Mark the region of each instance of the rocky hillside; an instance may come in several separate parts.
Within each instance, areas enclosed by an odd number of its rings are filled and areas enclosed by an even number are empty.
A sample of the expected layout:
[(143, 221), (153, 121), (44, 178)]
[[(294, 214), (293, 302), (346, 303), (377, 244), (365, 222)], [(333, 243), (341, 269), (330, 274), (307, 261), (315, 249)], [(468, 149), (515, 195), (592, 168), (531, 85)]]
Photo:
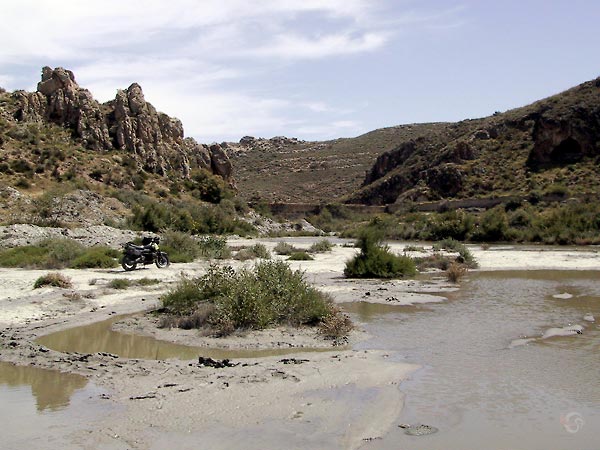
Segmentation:
[(268, 200), (317, 203), (335, 201), (379, 205), (408, 201), (424, 201), (510, 195), (528, 195), (532, 192), (547, 193), (558, 191), (572, 195), (600, 193), (600, 180), (598, 166), (600, 151), (600, 78), (530, 105), (481, 119), (450, 123), (416, 124), (380, 129), (355, 138), (321, 142), (308, 142), (279, 138), (269, 140), (245, 138), (238, 144), (230, 144), (232, 158), (242, 192)]
[(128, 191), (164, 201), (170, 198), (189, 198), (217, 203), (221, 192), (235, 187), (231, 163), (225, 150), (220, 144), (204, 145), (185, 137), (181, 121), (156, 110), (145, 98), (141, 87), (136, 82), (118, 92), (114, 100), (101, 104), (95, 100), (89, 91), (79, 86), (73, 73), (65, 69), (44, 67), (36, 92), (17, 91), (10, 93), (0, 88), (0, 223), (28, 221), (39, 213), (39, 204), (54, 198), (53, 213), (62, 222), (85, 225), (117, 222), (130, 212), (131, 204), (123, 204), (114, 198), (120, 195), (124, 199)]
[[(19, 172), (20, 166), (46, 164), (58, 147), (48, 140), (62, 140), (64, 144), (85, 149), (134, 167), (138, 172), (187, 179), (195, 168), (205, 169), (221, 177), (229, 183), (233, 183), (232, 168), (227, 155), (219, 145), (201, 145), (191, 138), (185, 138), (182, 122), (156, 110), (145, 98), (141, 86), (134, 82), (127, 89), (119, 90), (114, 100), (101, 104), (95, 100), (89, 91), (78, 85), (72, 72), (65, 69), (44, 67), (36, 92), (17, 91), (13, 93), (1, 92), (0, 97), (0, 139), (2, 173)], [(114, 175), (111, 165), (99, 164), (92, 173), (77, 173), (85, 178), (96, 180)], [(77, 165), (77, 161), (71, 160), (71, 168), (66, 164), (55, 164), (56, 173), (70, 169)], [(22, 142), (33, 146), (29, 155)], [(35, 174), (46, 173), (41, 167), (35, 167)], [(120, 184), (123, 180), (114, 179), (114, 185)], [(135, 180), (124, 180), (125, 184), (129, 182), (133, 185)], [(59, 128), (68, 132), (61, 134)]]

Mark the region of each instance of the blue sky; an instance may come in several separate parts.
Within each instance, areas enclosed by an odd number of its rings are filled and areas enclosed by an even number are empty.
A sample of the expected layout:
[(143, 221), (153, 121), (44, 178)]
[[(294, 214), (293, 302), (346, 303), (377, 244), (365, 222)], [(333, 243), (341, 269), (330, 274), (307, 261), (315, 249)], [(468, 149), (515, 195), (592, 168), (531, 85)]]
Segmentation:
[(98, 1), (64, 0), (60, 2), (21, 0), (2, 4), (3, 26), (0, 30), (0, 86), (10, 90), (20, 89), (35, 90), (42, 65), (72, 69), (80, 86), (88, 88), (100, 102), (114, 98), (117, 89), (139, 82), (147, 99), (160, 110), (181, 119), (187, 135), (204, 142), (238, 141), (244, 135), (267, 137), (282, 135), (308, 140), (355, 136), (374, 129), (408, 123), (457, 120), (480, 117), (524, 105), (600, 75), (600, 2), (593, 0), (456, 0), (168, 0), (106, 0)]

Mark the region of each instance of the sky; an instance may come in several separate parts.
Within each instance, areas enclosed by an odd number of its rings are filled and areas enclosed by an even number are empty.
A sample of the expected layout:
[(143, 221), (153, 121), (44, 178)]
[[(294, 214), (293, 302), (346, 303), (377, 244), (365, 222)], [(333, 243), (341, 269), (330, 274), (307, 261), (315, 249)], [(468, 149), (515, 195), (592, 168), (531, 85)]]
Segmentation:
[(161, 111), (182, 120), (186, 135), (205, 143), (239, 140), (243, 136), (265, 137), (286, 136), (312, 141), (354, 136), (383, 127), (411, 123), (461, 120), (480, 117), (522, 106), (600, 76), (600, 0), (184, 0), (65, 0), (59, 1), (21, 0), (3, 2), (0, 35), (0, 87), (35, 91), (43, 66), (62, 67), (72, 70), (80, 87), (88, 88), (101, 103), (113, 99), (117, 91), (137, 82), (142, 86), (146, 99)]

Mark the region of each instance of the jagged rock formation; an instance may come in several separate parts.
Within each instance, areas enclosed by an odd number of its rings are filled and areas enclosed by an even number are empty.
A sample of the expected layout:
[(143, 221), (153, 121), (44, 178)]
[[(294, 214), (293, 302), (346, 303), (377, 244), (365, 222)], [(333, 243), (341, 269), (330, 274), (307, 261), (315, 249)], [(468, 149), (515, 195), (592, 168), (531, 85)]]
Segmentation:
[(98, 103), (87, 89), (82, 88), (78, 85), (72, 72), (67, 69), (43, 67), (42, 78), (35, 93), (17, 91), (13, 95), (19, 106), (15, 114), (16, 119), (22, 121), (48, 121), (70, 129), (75, 137), (88, 149), (100, 151), (125, 150), (133, 157), (140, 169), (160, 175), (175, 173), (185, 178), (189, 177), (191, 170), (195, 168), (207, 169), (233, 185), (232, 167), (226, 152), (221, 145), (201, 145), (191, 138), (185, 138), (181, 121), (159, 112), (145, 99), (141, 86), (135, 82), (126, 89), (119, 90), (115, 99), (104, 104)]

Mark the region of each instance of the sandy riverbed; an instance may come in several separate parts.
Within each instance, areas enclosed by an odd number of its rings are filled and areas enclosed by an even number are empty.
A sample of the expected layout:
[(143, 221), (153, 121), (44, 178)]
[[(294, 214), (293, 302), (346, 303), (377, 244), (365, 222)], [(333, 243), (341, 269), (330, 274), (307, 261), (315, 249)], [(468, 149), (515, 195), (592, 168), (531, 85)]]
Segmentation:
[[(401, 383), (418, 367), (402, 363), (400, 356), (379, 351), (355, 351), (348, 348), (331, 347), (331, 352), (303, 353), (237, 360), (234, 367), (216, 368), (201, 366), (195, 361), (134, 360), (99, 354), (85, 355), (49, 351), (34, 342), (39, 336), (83, 324), (96, 322), (120, 314), (144, 311), (156, 306), (161, 293), (183, 273), (196, 276), (206, 270), (207, 263), (176, 264), (163, 271), (151, 266), (128, 274), (120, 270), (61, 270), (74, 281), (73, 289), (32, 289), (35, 279), (48, 271), (0, 269), (0, 360), (82, 374), (109, 392), (104, 400), (115, 406), (113, 414), (101, 417), (91, 426), (72, 435), (73, 448), (248, 448), (280, 448), (285, 441), (288, 448), (358, 448), (367, 440), (380, 437), (396, 424), (402, 405)], [(292, 267), (304, 270), (308, 281), (331, 294), (337, 302), (364, 301), (401, 305), (445, 301), (444, 293), (458, 288), (435, 276), (417, 280), (375, 281), (349, 281), (342, 277), (344, 262), (357, 250), (339, 245), (331, 252), (317, 255), (316, 261), (292, 262)], [(530, 247), (492, 247), (486, 251), (475, 246), (470, 248), (481, 265), (479, 270), (600, 269), (600, 256), (595, 248), (573, 249)], [(158, 338), (189, 344), (230, 348), (327, 347), (332, 346), (311, 330), (280, 329), (234, 336), (229, 339), (211, 340), (190, 332), (173, 333), (156, 329), (152, 321), (139, 317), (119, 326), (125, 331), (153, 335)], [(164, 282), (155, 287), (118, 291), (107, 287), (112, 278), (159, 278)], [(298, 238), (288, 240), (300, 247), (309, 247), (311, 240)], [(349, 342), (366, 338), (359, 328)], [(280, 239), (260, 240), (272, 248)], [(232, 245), (252, 244), (258, 241), (236, 240)], [(392, 243), (392, 250), (400, 252), (405, 244)]]

